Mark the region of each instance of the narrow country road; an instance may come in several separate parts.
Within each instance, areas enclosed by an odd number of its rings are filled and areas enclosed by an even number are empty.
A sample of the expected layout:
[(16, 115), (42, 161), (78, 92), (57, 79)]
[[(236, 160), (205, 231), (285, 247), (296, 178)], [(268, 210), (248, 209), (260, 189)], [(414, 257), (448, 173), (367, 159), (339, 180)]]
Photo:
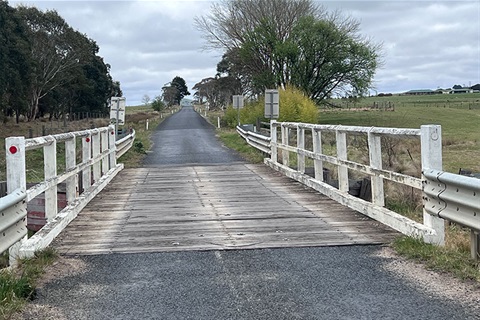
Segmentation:
[(166, 119), (158, 128), (152, 137), (153, 143), (153, 148), (144, 161), (144, 166), (169, 165), (208, 164), (234, 163), (243, 160), (230, 150), (219, 144), (214, 134), (215, 128), (190, 107), (184, 107), (177, 113)]
[[(162, 252), (66, 256), (50, 271), (49, 278), (39, 289), (36, 298), (23, 316), (24, 319), (141, 319), (179, 320), (184, 319), (227, 320), (340, 319), (479, 319), (478, 311), (471, 306), (476, 301), (465, 301), (470, 294), (455, 289), (457, 284), (445, 281), (415, 265), (398, 260), (387, 247), (373, 245), (247, 250)], [(158, 166), (167, 170), (173, 166), (228, 164), (243, 161), (237, 155), (219, 144), (215, 137), (213, 128), (191, 108), (184, 108), (160, 125), (154, 135), (154, 148), (146, 158), (144, 166)]]

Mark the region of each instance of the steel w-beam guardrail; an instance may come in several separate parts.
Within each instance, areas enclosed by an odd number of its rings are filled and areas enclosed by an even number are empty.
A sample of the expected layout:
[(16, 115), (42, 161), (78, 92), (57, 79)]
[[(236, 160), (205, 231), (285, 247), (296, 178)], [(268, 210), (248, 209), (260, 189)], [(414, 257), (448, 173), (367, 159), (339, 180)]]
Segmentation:
[(424, 203), (425, 209), (431, 214), (480, 232), (480, 180), (472, 177), (468, 177), (459, 175), (436, 170), (427, 170), (423, 172), (426, 179), (424, 182), (423, 190), (425, 194)]
[(6, 250), (14, 244), (19, 241), (27, 235), (26, 221), (27, 215), (26, 200), (25, 202), (26, 192), (19, 188), (8, 195), (4, 197), (0, 198), (0, 253)]
[(480, 180), (476, 178), (459, 175), (431, 169), (428, 169), (423, 172), (425, 179), (423, 183), (423, 191), (424, 195), (423, 200), (425, 210), (430, 214), (458, 224), (471, 229), (471, 250), (472, 258), (476, 259), (480, 258), (479, 242), (480, 222)]
[(239, 126), (237, 126), (236, 129), (240, 136), (241, 136), (245, 139), (248, 144), (261, 151), (267, 154), (271, 154), (270, 145), (270, 137), (265, 136), (257, 133), (245, 130)]

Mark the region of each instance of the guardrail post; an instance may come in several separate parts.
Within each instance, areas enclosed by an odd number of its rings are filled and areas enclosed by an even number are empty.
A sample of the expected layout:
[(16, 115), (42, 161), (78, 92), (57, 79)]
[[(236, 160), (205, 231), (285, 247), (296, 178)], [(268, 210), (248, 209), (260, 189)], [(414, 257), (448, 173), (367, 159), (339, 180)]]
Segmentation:
[(473, 259), (476, 261), (480, 260), (480, 235), (477, 231), (471, 230), (471, 255), (472, 259)]
[[(53, 178), (57, 176), (57, 171), (56, 140), (51, 136), (48, 138), (53, 139), (49, 145), (44, 146), (44, 176), (45, 180)], [(57, 194), (57, 185), (55, 185), (45, 191), (45, 216), (48, 223), (56, 216), (58, 211)]]
[[(289, 145), (289, 128), (283, 125), (281, 127), (281, 131), (282, 137), (281, 137), (283, 146), (284, 145), (287, 146)], [(282, 149), (282, 164), (288, 167), (289, 165), (289, 151), (285, 149)]]
[[(346, 133), (338, 130), (336, 130), (336, 135), (337, 157), (340, 160), (347, 160), (347, 150)], [(348, 170), (347, 166), (342, 165), (338, 165), (338, 178), (339, 190), (346, 193), (349, 191)]]
[[(370, 166), (375, 169), (382, 169), (382, 163), (381, 140), (381, 136), (368, 132), (368, 140), (369, 158)], [(384, 189), (383, 178), (376, 176), (372, 176), (371, 181), (372, 203), (379, 206), (383, 207), (385, 205), (384, 196)]]
[[(25, 145), (25, 137), (10, 137), (5, 139), (6, 157), (7, 194), (9, 194), (19, 188), (23, 191), (26, 191), (26, 184)], [(27, 239), (27, 235), (21, 240), (9, 248), (9, 264), (12, 266), (16, 265), (17, 259), (19, 256), (20, 245)], [(27, 220), (26, 217), (23, 222), (26, 231)]]
[[(71, 138), (65, 141), (65, 147), (66, 167), (66, 171), (73, 170), (76, 166), (76, 142), (75, 135), (72, 134)], [(73, 176), (66, 179), (66, 199), (68, 204), (71, 204), (76, 199), (77, 195), (78, 175)]]
[[(321, 130), (316, 130), (312, 127), (313, 148), (313, 152), (316, 154), (322, 154), (323, 151), (322, 148)], [(314, 169), (315, 179), (320, 181), (322, 182), (324, 181), (323, 176), (323, 162), (322, 160), (314, 159)]]
[(271, 147), (271, 160), (275, 163), (277, 163), (278, 160), (277, 155), (277, 126), (275, 125), (276, 121), (275, 120), (271, 120), (270, 123), (270, 127)]
[[(422, 171), (423, 172), (428, 169), (442, 170), (443, 165), (442, 160), (442, 148), (441, 125), (423, 125), (421, 128), (421, 149)], [(445, 239), (445, 221), (439, 217), (431, 215), (424, 208), (423, 213), (423, 220), (425, 225), (435, 230), (437, 234), (436, 238), (434, 242), (439, 245), (444, 245)], [(422, 174), (422, 180), (427, 180)], [(426, 194), (423, 194), (423, 198), (425, 198)]]
[[(91, 151), (92, 147), (91, 144), (91, 134), (88, 134), (87, 136), (82, 139), (82, 159), (83, 163), (85, 163), (89, 161), (91, 157)], [(91, 180), (91, 166), (89, 166), (83, 170), (82, 175), (82, 181), (83, 191), (84, 191), (88, 190), (91, 186), (92, 185)]]
[(300, 151), (305, 149), (305, 130), (297, 125), (297, 149), (298, 147), (297, 154), (297, 169), (301, 174), (305, 173), (305, 155), (300, 153)]

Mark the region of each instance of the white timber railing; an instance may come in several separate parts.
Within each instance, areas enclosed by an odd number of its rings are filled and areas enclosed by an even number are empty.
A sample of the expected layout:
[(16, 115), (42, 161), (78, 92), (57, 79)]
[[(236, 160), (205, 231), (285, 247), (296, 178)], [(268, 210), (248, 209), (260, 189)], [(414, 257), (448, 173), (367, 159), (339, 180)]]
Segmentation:
[[(45, 248), (78, 214), (86, 205), (92, 199), (123, 169), (123, 164), (117, 164), (117, 158), (126, 152), (131, 146), (135, 137), (135, 130), (126, 137), (115, 143), (115, 130), (113, 126), (101, 128), (53, 135), (29, 139), (22, 137), (10, 137), (5, 139), (6, 153), (7, 197), (0, 198), (0, 253), (9, 249), (11, 265), (15, 264), (17, 258), (30, 257), (37, 251)], [(45, 197), (45, 209), (46, 225), (33, 236), (27, 240), (27, 203), (44, 192)], [(26, 180), (26, 152), (34, 149), (43, 149), (44, 177), (43, 181), (27, 189)], [(65, 183), (67, 206), (59, 212), (57, 208), (57, 186), (61, 183)], [(59, 143), (64, 143), (65, 170), (62, 174), (57, 172), (58, 159), (63, 157), (56, 151)], [(77, 152), (77, 144), (81, 146), (81, 152)]]
[[(429, 170), (442, 170), (442, 154), (441, 127), (437, 125), (427, 125), (417, 129), (386, 128), (331, 125), (319, 125), (299, 123), (271, 121), (270, 138), (262, 138), (264, 145), (260, 148), (254, 143), (250, 143), (252, 134), (246, 134), (237, 127), (237, 131), (253, 146), (262, 151), (268, 153), (264, 150), (268, 141), (270, 158), (265, 158), (265, 164), (278, 171), (324, 194), (334, 200), (382, 223), (404, 234), (416, 237), (420, 237), (427, 242), (443, 245), (445, 238), (445, 225), (442, 217), (424, 209), (423, 214), (423, 223), (419, 223), (386, 208), (385, 201), (384, 180), (388, 180), (417, 189), (421, 191), (426, 177), (415, 177), (382, 168), (382, 137), (389, 137), (420, 138), (422, 171)], [(349, 160), (348, 155), (347, 135), (365, 135), (368, 145), (368, 154), (369, 164), (364, 164)], [(357, 174), (366, 175), (371, 178), (371, 201), (367, 201), (349, 194), (349, 171)], [(338, 183), (338, 188), (328, 184), (324, 181), (324, 164), (329, 164), (336, 168)], [(324, 152), (322, 133), (328, 133), (336, 138), (334, 144), (336, 151), (336, 155), (329, 155)], [(312, 176), (306, 174), (306, 158), (313, 162), (313, 172)], [(305, 136), (307, 132), (311, 137), (311, 146), (309, 151), (305, 146)], [(290, 152), (296, 154), (295, 169), (291, 165)], [(296, 145), (290, 145), (291, 136), (296, 136)]]

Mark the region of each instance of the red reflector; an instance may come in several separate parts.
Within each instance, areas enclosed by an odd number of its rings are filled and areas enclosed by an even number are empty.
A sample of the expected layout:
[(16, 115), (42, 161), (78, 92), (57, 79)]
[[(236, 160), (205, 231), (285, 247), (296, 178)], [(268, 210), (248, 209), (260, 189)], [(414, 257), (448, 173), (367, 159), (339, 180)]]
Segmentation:
[(10, 153), (13, 154), (17, 153), (18, 149), (16, 146), (11, 146), (9, 149)]
[(87, 143), (90, 142), (90, 138), (87, 137), (86, 140)]

